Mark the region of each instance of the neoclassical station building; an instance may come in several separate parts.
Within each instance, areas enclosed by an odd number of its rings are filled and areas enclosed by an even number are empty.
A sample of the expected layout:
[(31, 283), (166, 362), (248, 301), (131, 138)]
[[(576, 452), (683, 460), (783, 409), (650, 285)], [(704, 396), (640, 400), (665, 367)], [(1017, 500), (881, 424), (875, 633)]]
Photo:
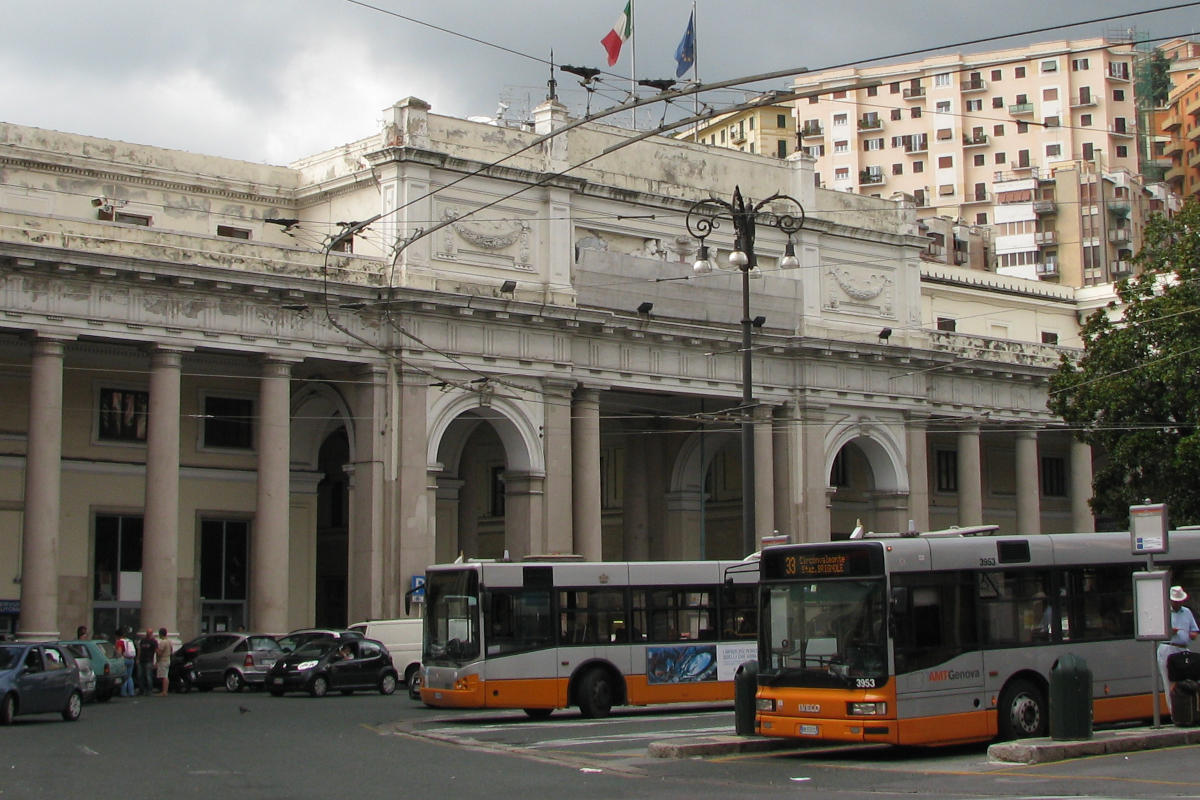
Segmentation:
[[(182, 636), (239, 626), (271, 632), (404, 614), (404, 594), (429, 563), (468, 558), (575, 552), (592, 559), (682, 559), (744, 556), (741, 503), (754, 502), (757, 535), (816, 542), (847, 535), (858, 523), (874, 531), (987, 523), (1022, 533), (1090, 529), (1092, 456), (1046, 410), (1047, 381), (1063, 348), (1078, 347), (1079, 318), (1112, 296), (920, 260), (926, 245), (908, 204), (814, 188), (813, 163), (806, 154), (774, 159), (655, 136), (630, 144), (631, 132), (592, 122), (540, 140), (571, 122), (555, 100), (538, 107), (531, 130), (438, 116), (411, 97), (386, 110), (386, 123), (374, 134), (282, 168), (14, 125), (0, 127), (0, 631), (47, 638), (85, 624), (104, 634), (119, 625), (166, 627)], [(780, 268), (787, 237), (769, 224), (757, 226), (758, 266), (751, 281), (754, 486), (741, 486), (742, 283), (739, 271), (692, 272), (699, 245), (686, 226), (690, 207), (704, 197), (730, 198), (736, 187), (752, 200), (783, 192), (803, 205), (805, 225), (792, 237), (799, 267)], [(706, 241), (721, 264), (733, 246), (732, 226), (725, 222)]]

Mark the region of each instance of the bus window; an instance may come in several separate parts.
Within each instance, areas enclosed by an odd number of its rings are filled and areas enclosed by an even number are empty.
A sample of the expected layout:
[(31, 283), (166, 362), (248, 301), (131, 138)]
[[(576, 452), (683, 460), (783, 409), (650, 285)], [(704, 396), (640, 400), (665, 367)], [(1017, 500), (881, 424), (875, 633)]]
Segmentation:
[(721, 639), (754, 639), (757, 635), (757, 587), (744, 585), (740, 586), (724, 586), (721, 591)]
[(1049, 575), (1046, 571), (1026, 570), (999, 572), (984, 572), (977, 575), (978, 596), (981, 604), (984, 644), (992, 646), (1012, 646), (1038, 641), (1046, 641), (1055, 636)]
[(620, 590), (592, 589), (576, 589), (559, 591), (560, 623), (560, 642), (564, 644), (593, 644), (625, 642), (626, 636), (624, 592)]
[(1128, 565), (1097, 567), (1074, 567), (1063, 574), (1065, 595), (1061, 597), (1064, 606), (1060, 612), (1064, 619), (1063, 640), (1083, 641), (1109, 639), (1127, 639), (1133, 636), (1132, 571)]
[(892, 622), (896, 673), (916, 671), (936, 665), (975, 647), (977, 641), (975, 588), (963, 573), (896, 575), (893, 586)]
[(553, 620), (551, 609), (551, 593), (547, 590), (526, 590), (491, 590), (486, 601), (491, 613), (483, 615), (489, 625), (486, 636), (487, 654), (494, 655), (531, 650), (552, 644), (554, 639)]
[(633, 628), (649, 642), (664, 643), (683, 641), (711, 641), (717, 638), (716, 605), (712, 590), (706, 589), (680, 589), (665, 590), (634, 589), (632, 606), (633, 618)]

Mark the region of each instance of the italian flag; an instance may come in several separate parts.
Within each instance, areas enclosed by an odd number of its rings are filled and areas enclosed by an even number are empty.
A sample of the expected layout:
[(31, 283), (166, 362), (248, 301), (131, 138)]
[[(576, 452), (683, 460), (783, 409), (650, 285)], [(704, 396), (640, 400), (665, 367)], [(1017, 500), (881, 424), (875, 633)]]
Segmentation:
[(608, 63), (610, 67), (615, 65), (619, 58), (622, 45), (632, 34), (633, 21), (631, 12), (632, 0), (628, 1), (624, 9), (611, 30), (600, 40), (608, 55)]

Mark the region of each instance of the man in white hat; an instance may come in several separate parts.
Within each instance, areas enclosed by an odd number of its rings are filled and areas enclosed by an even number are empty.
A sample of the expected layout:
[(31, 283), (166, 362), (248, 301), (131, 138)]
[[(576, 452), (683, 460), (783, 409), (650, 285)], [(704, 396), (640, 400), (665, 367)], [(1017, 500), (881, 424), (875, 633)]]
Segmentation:
[(1171, 691), (1167, 676), (1167, 659), (1171, 654), (1189, 649), (1190, 643), (1200, 635), (1200, 629), (1191, 610), (1182, 604), (1189, 598), (1186, 592), (1180, 585), (1170, 587), (1169, 598), (1171, 608), (1170, 621), (1170, 638), (1159, 645), (1157, 654), (1159, 667), (1167, 703), (1168, 713), (1171, 713)]

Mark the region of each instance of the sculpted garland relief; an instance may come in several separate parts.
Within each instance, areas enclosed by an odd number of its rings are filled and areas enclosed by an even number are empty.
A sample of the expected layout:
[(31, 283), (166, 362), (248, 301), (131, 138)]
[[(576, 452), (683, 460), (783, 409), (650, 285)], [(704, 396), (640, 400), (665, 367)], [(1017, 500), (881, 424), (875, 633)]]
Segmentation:
[(517, 269), (532, 271), (531, 254), (532, 225), (526, 220), (509, 218), (499, 219), (477, 219), (470, 217), (459, 219), (461, 213), (457, 208), (447, 207), (442, 210), (441, 219), (452, 222), (443, 229), (436, 255), (440, 258), (484, 265), (510, 266)]
[(840, 265), (825, 267), (822, 291), (824, 309), (875, 313), (890, 318), (895, 315), (895, 283), (890, 270), (874, 269), (852, 265)]

